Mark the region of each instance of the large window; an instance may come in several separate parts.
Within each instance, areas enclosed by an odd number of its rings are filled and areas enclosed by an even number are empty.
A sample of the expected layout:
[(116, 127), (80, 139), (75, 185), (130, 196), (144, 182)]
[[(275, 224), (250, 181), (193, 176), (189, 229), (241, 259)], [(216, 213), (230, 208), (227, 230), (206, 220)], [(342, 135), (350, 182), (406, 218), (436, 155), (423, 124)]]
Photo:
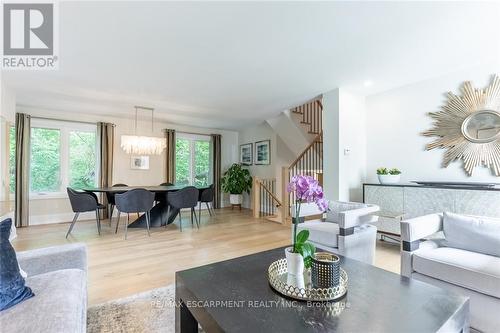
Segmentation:
[(203, 186), (211, 184), (212, 179), (211, 170), (211, 153), (210, 136), (195, 135), (191, 135), (178, 132), (176, 142), (176, 184), (181, 185), (188, 185)]
[(96, 145), (96, 126), (89, 124), (32, 119), (31, 130), (30, 188), (31, 193), (33, 197), (54, 194), (64, 194), (66, 187), (82, 188), (95, 186), (97, 177)]

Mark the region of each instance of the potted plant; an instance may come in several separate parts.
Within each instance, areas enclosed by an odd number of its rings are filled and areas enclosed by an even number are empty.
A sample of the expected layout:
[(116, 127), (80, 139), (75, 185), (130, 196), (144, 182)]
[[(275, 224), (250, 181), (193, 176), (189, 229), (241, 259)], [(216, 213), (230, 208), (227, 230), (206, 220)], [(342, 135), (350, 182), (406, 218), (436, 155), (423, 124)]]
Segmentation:
[(401, 171), (396, 168), (388, 169), (384, 167), (382, 167), (377, 169), (377, 173), (379, 181), (382, 184), (392, 184), (399, 183), (400, 179)]
[(230, 194), (230, 203), (233, 205), (241, 205), (243, 200), (242, 193), (245, 192), (249, 193), (252, 186), (252, 177), (251, 177), (248, 169), (244, 169), (241, 164), (235, 163), (223, 174), (221, 181), (221, 186), (223, 191)]
[(288, 193), (295, 193), (295, 198), (294, 213), (292, 218), (293, 224), (293, 246), (285, 249), (288, 273), (294, 275), (299, 275), (303, 274), (304, 268), (310, 268), (312, 261), (312, 257), (315, 251), (314, 245), (308, 242), (309, 234), (309, 230), (303, 230), (297, 234), (297, 225), (305, 219), (300, 217), (301, 203), (316, 203), (320, 211), (326, 211), (328, 208), (328, 203), (323, 197), (323, 190), (316, 179), (309, 176), (297, 175), (292, 178), (287, 188)]

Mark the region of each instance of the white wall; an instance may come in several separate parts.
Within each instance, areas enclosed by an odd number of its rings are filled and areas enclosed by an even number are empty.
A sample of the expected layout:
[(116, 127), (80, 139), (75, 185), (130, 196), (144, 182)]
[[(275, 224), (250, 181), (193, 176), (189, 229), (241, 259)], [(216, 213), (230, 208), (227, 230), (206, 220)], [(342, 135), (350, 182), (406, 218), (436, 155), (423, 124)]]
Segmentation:
[[(252, 176), (261, 178), (262, 179), (277, 179), (277, 191), (278, 198), (281, 194), (281, 170), (282, 166), (289, 166), (295, 157), (282, 140), (271, 127), (268, 123), (264, 123), (247, 128), (239, 132), (239, 144), (253, 143), (255, 149), (255, 142), (265, 140), (271, 140), (271, 165), (255, 165), (247, 166)], [(244, 195), (243, 207), (251, 208), (251, 197), (248, 195)]]
[[(128, 119), (77, 113), (72, 113), (18, 106), (17, 111), (27, 113), (33, 116), (45, 117), (66, 120), (94, 122), (102, 121), (116, 124), (115, 131), (113, 183), (125, 183), (129, 185), (157, 185), (164, 182), (165, 154), (150, 157), (150, 170), (131, 170), (130, 165), (130, 157), (120, 148), (120, 136), (126, 134), (134, 134), (134, 119)], [(205, 134), (221, 134), (221, 157), (222, 171), (238, 160), (238, 133), (234, 131), (202, 128), (171, 124), (165, 122), (155, 121), (154, 126), (154, 136), (163, 137), (163, 128), (171, 128), (178, 131), (195, 132)], [(30, 224), (66, 222), (70, 220), (72, 216), (68, 198), (56, 198), (54, 199), (35, 199), (30, 201)], [(150, 135), (151, 122), (146, 120), (139, 121), (138, 134)], [(223, 196), (223, 206), (228, 205), (228, 196)]]
[(351, 93), (343, 89), (336, 89), (323, 94), (323, 116), (324, 182), (325, 197), (329, 199), (347, 201), (362, 201), (362, 184), (366, 177), (366, 142), (365, 101), (363, 97)]
[(449, 91), (458, 94), (459, 88), (464, 81), (471, 80), (474, 86), (482, 88), (488, 86), (492, 74), (500, 72), (500, 66), (481, 66), (475, 68), (420, 82), (366, 98), (367, 120), (367, 180), (372, 183), (377, 181), (375, 172), (378, 167), (395, 167), (402, 170), (402, 181), (423, 180), (446, 181), (474, 181), (499, 182), (499, 177), (495, 177), (487, 167), (476, 168), (472, 177), (468, 177), (462, 167), (463, 161), (455, 161), (446, 168), (441, 167), (444, 149), (425, 150), (425, 145), (435, 139), (428, 137), (423, 137), (420, 133), (431, 128), (432, 120), (426, 113), (439, 111), (446, 100), (445, 94)]

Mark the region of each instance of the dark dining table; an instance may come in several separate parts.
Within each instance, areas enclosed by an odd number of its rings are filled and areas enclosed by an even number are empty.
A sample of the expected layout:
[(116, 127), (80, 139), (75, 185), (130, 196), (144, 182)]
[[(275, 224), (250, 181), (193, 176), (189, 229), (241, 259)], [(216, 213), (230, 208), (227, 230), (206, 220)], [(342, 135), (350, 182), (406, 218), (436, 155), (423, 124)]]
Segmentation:
[[(185, 185), (173, 185), (171, 186), (128, 186), (106, 187), (84, 188), (83, 190), (87, 192), (100, 193), (108, 193), (113, 194), (124, 193), (130, 190), (138, 188), (145, 189), (154, 193), (158, 193), (165, 194), (165, 199), (158, 202), (151, 210), (151, 216), (150, 227), (158, 227), (167, 225), (173, 223), (180, 210), (171, 208), (168, 215), (168, 202), (166, 199), (168, 192), (174, 192), (182, 189), (186, 187)], [(129, 227), (146, 227), (146, 221), (144, 213), (139, 218), (129, 225)], [(209, 188), (208, 184), (207, 186), (194, 186), (201, 191)]]

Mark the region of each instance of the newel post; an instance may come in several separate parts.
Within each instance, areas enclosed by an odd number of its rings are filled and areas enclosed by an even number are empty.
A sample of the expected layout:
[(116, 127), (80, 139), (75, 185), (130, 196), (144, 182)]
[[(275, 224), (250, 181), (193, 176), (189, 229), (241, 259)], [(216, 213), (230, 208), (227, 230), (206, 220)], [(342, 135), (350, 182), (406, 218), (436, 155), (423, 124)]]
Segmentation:
[(254, 176), (253, 180), (252, 193), (252, 198), (253, 206), (252, 204), (253, 210), (253, 217), (255, 218), (259, 218), (260, 216), (260, 180), (259, 178)]

